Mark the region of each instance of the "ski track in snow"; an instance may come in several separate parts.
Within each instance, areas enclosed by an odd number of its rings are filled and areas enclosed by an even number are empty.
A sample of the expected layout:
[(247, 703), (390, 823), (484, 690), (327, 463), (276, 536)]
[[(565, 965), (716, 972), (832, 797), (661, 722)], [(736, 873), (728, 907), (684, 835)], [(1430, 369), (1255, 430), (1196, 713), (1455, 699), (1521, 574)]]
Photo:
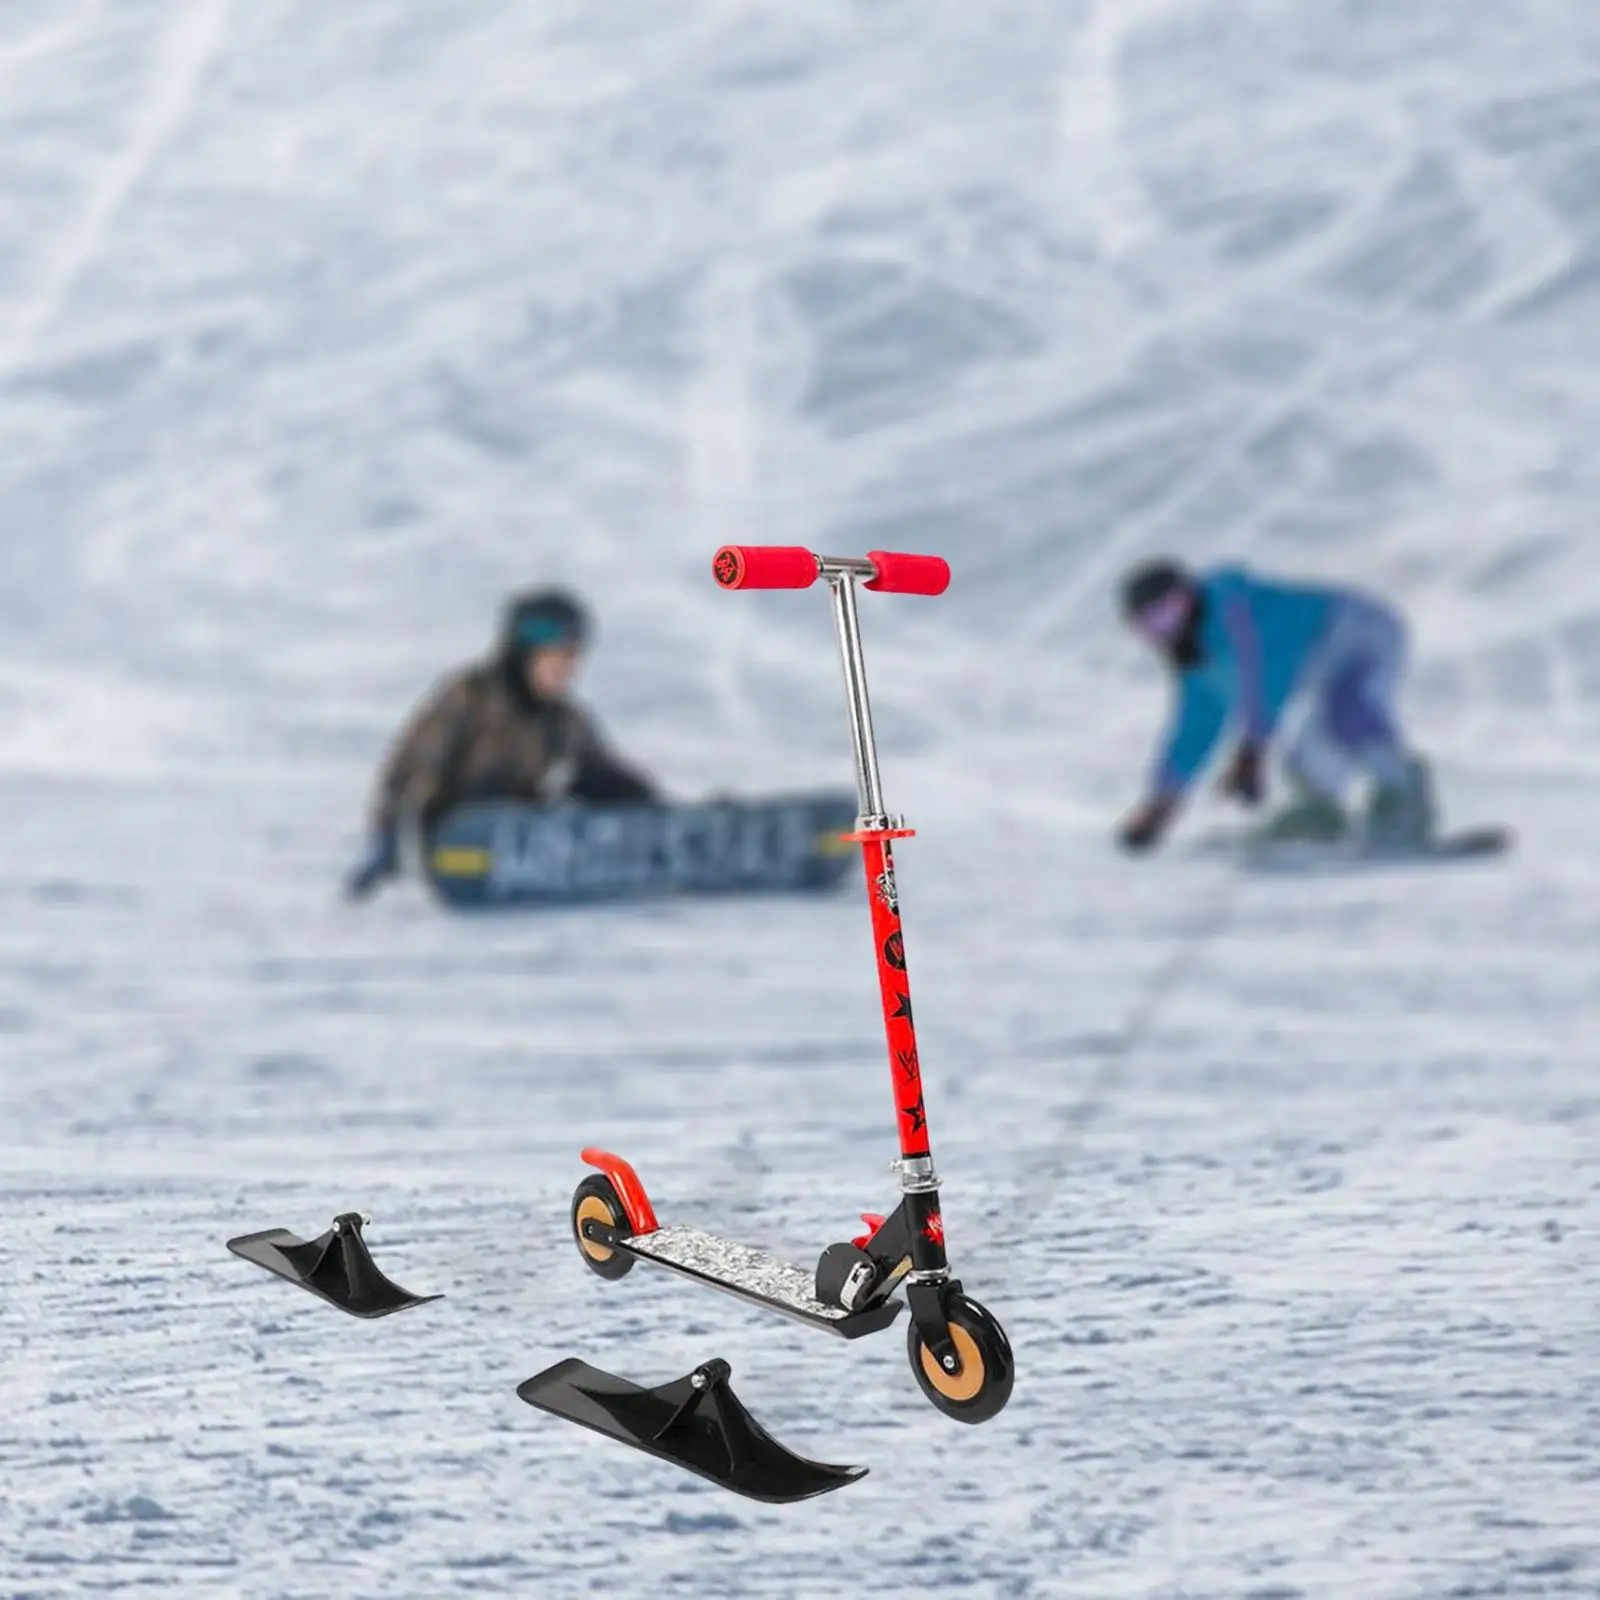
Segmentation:
[[(72, 293), (104, 245), (123, 207), (165, 143), (179, 130), (205, 66), (220, 44), (231, 0), (197, 0), (164, 41), (150, 69), (153, 86), (146, 105), (140, 109), (126, 143), (93, 188), (82, 214), (63, 245), (51, 248), (43, 281), (15, 315), (0, 345), (0, 382), (9, 377), (28, 362), (42, 334), (69, 303)], [(79, 32), (49, 44), (63, 51), (83, 35)], [(22, 59), (29, 59), (35, 52), (24, 50)], [(98, 14), (90, 13), (89, 22), (99, 21)]]
[[(1000, 1596), (1592, 1596), (1600, 1592), (1600, 1089), (1596, 1085), (1600, 600), (1591, 527), (1600, 423), (1600, 21), (1573, 0), (1466, 17), (1457, 3), (1112, 3), (751, 8), (708, 0), (653, 18), (568, 1), (447, 16), (439, 7), (26, 2), (0, 38), (0, 829), (0, 1595), (837, 1595), (855, 1583)], [(629, 1153), (670, 1220), (723, 1229), (802, 1261), (891, 1199), (889, 1105), (860, 897), (449, 921), (409, 890), (354, 911), (333, 897), (384, 738), (436, 672), (481, 648), (504, 590), (552, 576), (596, 595), (604, 637), (587, 685), (614, 736), (683, 794), (841, 782), (847, 749), (829, 622), (816, 596), (719, 594), (705, 568), (721, 540), (940, 549), (958, 574), (943, 602), (863, 601), (888, 790), (921, 830), (898, 863), (953, 1260), (1014, 1338), (1018, 1390), (995, 1423), (963, 1430), (920, 1400), (898, 1330), (852, 1347), (643, 1271), (608, 1285), (581, 1269), (565, 1221), (585, 1142)], [(1160, 682), (1116, 630), (1106, 589), (1127, 559), (1160, 548), (1353, 577), (1398, 596), (1418, 623), (1411, 710), (1454, 821), (1511, 820), (1520, 848), (1504, 863), (1285, 880), (1235, 871), (1200, 846), (1208, 800), (1158, 864), (1107, 849), (1161, 716)], [(719, 1353), (763, 1424), (807, 1455), (871, 1466), (861, 1485), (798, 1508), (757, 1507), (520, 1405), (516, 1383), (567, 1354), (652, 1382)], [(354, 1206), (386, 1271), (443, 1301), (372, 1325), (344, 1318), (225, 1253), (226, 1237), (278, 1224), (310, 1236)]]

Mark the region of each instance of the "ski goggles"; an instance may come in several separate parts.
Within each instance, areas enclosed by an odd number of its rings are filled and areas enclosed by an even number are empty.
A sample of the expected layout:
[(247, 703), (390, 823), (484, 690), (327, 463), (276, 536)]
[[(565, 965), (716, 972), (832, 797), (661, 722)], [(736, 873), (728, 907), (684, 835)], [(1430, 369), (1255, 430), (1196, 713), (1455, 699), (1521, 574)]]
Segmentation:
[(570, 622), (561, 619), (535, 616), (518, 621), (513, 629), (512, 640), (519, 650), (530, 650), (551, 648), (576, 649), (583, 643), (581, 629)]
[(1180, 588), (1176, 588), (1167, 594), (1132, 613), (1130, 620), (1138, 632), (1155, 643), (1168, 645), (1177, 640), (1189, 619), (1192, 603), (1190, 595)]

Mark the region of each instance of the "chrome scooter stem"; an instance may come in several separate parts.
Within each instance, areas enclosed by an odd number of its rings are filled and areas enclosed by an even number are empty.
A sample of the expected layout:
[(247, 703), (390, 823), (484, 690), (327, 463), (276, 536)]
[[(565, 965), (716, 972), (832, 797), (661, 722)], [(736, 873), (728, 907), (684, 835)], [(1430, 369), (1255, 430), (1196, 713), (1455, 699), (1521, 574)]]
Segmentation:
[(832, 606), (839, 642), (856, 769), (860, 828), (879, 829), (895, 825), (885, 810), (859, 625), (854, 566), (837, 571), (826, 557), (818, 562), (831, 590)]

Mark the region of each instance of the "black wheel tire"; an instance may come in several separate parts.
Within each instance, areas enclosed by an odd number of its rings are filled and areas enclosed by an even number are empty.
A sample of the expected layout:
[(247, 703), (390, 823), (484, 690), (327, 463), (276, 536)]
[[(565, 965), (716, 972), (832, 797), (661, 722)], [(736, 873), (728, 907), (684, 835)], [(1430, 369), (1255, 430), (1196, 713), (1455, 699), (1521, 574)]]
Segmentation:
[(617, 1192), (610, 1180), (602, 1175), (591, 1175), (580, 1182), (574, 1193), (571, 1216), (573, 1234), (583, 1261), (593, 1272), (606, 1279), (620, 1279), (632, 1269), (635, 1259), (624, 1251), (603, 1245), (585, 1237), (581, 1231), (582, 1222), (589, 1220), (629, 1232), (630, 1224)]
[(1000, 1325), (982, 1305), (958, 1293), (945, 1307), (950, 1334), (963, 1364), (960, 1374), (946, 1374), (926, 1349), (914, 1321), (908, 1326), (908, 1354), (912, 1370), (926, 1398), (940, 1411), (958, 1421), (976, 1425), (991, 1419), (1005, 1407), (1013, 1391), (1014, 1361), (1009, 1341)]

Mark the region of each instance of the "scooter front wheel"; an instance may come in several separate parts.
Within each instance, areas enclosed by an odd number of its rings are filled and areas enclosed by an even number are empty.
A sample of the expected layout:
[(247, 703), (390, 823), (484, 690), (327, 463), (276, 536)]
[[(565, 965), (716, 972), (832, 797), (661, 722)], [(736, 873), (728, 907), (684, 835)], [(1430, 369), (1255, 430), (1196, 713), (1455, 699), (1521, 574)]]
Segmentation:
[(949, 1335), (960, 1362), (959, 1372), (947, 1372), (924, 1344), (914, 1320), (908, 1327), (908, 1353), (912, 1370), (925, 1396), (941, 1413), (971, 1425), (990, 1420), (1002, 1410), (1011, 1396), (1014, 1379), (1014, 1362), (1009, 1342), (999, 1323), (981, 1304), (957, 1293), (944, 1307)]
[(634, 1264), (634, 1258), (626, 1252), (586, 1236), (583, 1229), (586, 1222), (628, 1233), (630, 1228), (625, 1209), (612, 1183), (605, 1176), (591, 1175), (580, 1182), (575, 1190), (571, 1215), (574, 1237), (585, 1264), (593, 1271), (606, 1279), (618, 1279), (626, 1275)]

